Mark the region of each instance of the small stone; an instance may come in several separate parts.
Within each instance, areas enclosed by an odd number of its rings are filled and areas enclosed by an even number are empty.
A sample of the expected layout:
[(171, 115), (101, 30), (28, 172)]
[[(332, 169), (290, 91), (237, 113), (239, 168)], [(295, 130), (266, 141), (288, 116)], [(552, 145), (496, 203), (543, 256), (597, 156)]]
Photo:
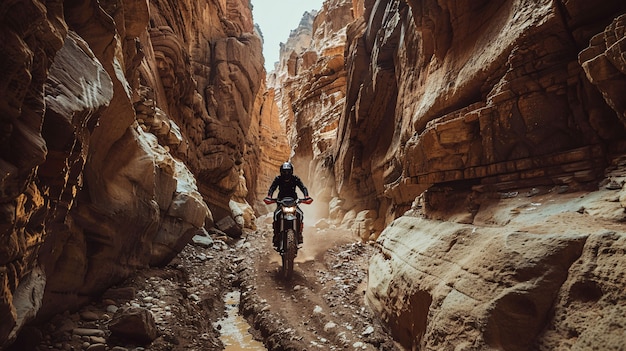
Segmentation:
[(568, 192), (569, 190), (569, 186), (566, 185), (562, 185), (557, 188), (557, 193), (559, 194), (563, 194)]
[(368, 326), (363, 332), (362, 335), (366, 336), (368, 335), (370, 335), (374, 332), (374, 328), (372, 326)]
[(90, 339), (89, 341), (93, 344), (106, 344), (106, 339), (104, 337), (92, 336), (88, 338)]
[(507, 192), (505, 193), (500, 193), (500, 197), (501, 199), (514, 198), (518, 195), (518, 192)]
[(112, 320), (109, 324), (109, 329), (114, 336), (138, 342), (144, 344), (148, 344), (158, 337), (158, 333), (153, 315), (146, 309), (130, 307), (126, 307), (120, 309), (114, 316)]
[(104, 337), (105, 335), (104, 331), (99, 329), (79, 328), (74, 328), (72, 333), (81, 336), (99, 336)]
[(86, 321), (95, 321), (99, 319), (99, 318), (98, 314), (92, 311), (87, 310), (80, 313), (80, 318)]
[(327, 332), (332, 329), (336, 328), (336, 323), (332, 322), (332, 321), (327, 323), (324, 326), (324, 331)]
[(98, 344), (93, 344), (87, 347), (86, 350), (89, 351), (106, 351), (106, 344), (102, 343), (96, 343)]
[(213, 239), (210, 236), (206, 235), (195, 235), (192, 239), (192, 243), (197, 246), (203, 247), (207, 248), (212, 246), (214, 243)]
[(528, 197), (532, 197), (540, 193), (540, 190), (537, 188), (533, 188), (525, 195)]
[(106, 311), (110, 313), (114, 313), (117, 312), (118, 308), (116, 305), (109, 305), (106, 307)]
[(614, 180), (612, 180), (604, 187), (608, 190), (617, 190), (622, 189), (622, 185), (616, 181)]

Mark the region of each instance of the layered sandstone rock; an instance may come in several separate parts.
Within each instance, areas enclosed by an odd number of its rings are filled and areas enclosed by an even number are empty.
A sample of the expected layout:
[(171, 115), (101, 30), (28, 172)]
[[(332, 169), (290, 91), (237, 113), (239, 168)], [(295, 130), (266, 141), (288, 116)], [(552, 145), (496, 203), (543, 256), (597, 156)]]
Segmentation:
[[(545, 184), (568, 184), (572, 186), (598, 178), (606, 161), (606, 147), (619, 147), (617, 142), (624, 133), (622, 125), (596, 88), (590, 85), (577, 57), (594, 34), (599, 32), (619, 14), (623, 6), (616, 1), (594, 6), (581, 1), (564, 3), (519, 1), (475, 2), (464, 4), (431, 1), (419, 2), (397, 0), (386, 4), (366, 2), (362, 18), (349, 27), (349, 46), (347, 101), (336, 147), (335, 173), (340, 197), (349, 197), (357, 193), (369, 207), (374, 206), (389, 221), (406, 210), (415, 197), (434, 184), (450, 184), (460, 188), (480, 184), (490, 189), (504, 190), (511, 187)], [(608, 46), (617, 40), (609, 39), (605, 44), (596, 39), (592, 45)], [(580, 57), (592, 56), (593, 49)], [(617, 57), (613, 52), (602, 57)], [(612, 28), (620, 27), (618, 19)]]
[[(316, 195), (330, 202), (328, 216), (350, 226), (364, 228), (363, 239), (376, 239), (383, 222), (391, 225), (376, 242), (381, 252), (372, 259), (367, 299), (406, 349), (500, 349), (504, 350), (618, 348), (624, 331), (622, 273), (619, 265), (625, 234), (618, 224), (624, 220), (623, 162), (615, 161), (618, 171), (605, 175), (606, 167), (624, 152), (623, 53), (624, 2), (548, 1), (507, 0), (495, 1), (362, 1), (327, 1), (315, 20), (310, 49), (286, 53), (282, 73), (275, 74), (281, 88), (276, 94), (282, 119), (286, 124), (298, 164), (310, 165), (307, 174)], [(350, 7), (352, 20), (334, 22), (330, 10)], [(612, 190), (593, 191), (606, 175)], [(335, 49), (330, 43), (344, 35)]]
[[(243, 169), (248, 181), (245, 187), (254, 190), (259, 157), (258, 135), (259, 115), (257, 100), (263, 96), (261, 85), (264, 78), (263, 59), (261, 53), (261, 40), (254, 29), (248, 1), (219, 1), (182, 3), (156, 0), (151, 6), (151, 23), (148, 33), (153, 47), (153, 66), (142, 66), (138, 78), (141, 84), (157, 89), (157, 105), (174, 121), (178, 124), (186, 138), (184, 143), (171, 151), (186, 163), (197, 178), (200, 191), (208, 203), (217, 223), (231, 215), (229, 203), (241, 180), (240, 174)], [(152, 60), (145, 60), (148, 65)]]
[(584, 207), (611, 213), (624, 211), (619, 203), (606, 201), (615, 195), (615, 191), (605, 191), (587, 196), (576, 194), (549, 194), (507, 199), (492, 203), (479, 211), (479, 219), (471, 225), (429, 220), (420, 216), (404, 216), (395, 221), (383, 232), (377, 243), (381, 252), (372, 259), (366, 298), (391, 329), (395, 339), (407, 349), (435, 350), (448, 349), (487, 350), (526, 350), (587, 349), (620, 350), (623, 345), (624, 321), (623, 306), (626, 301), (622, 280), (623, 270), (615, 268), (624, 260), (621, 254), (626, 248), (626, 234), (615, 219), (589, 211), (578, 211)]
[[(285, 127), (293, 153), (292, 159), (297, 173), (303, 180), (316, 200), (313, 207), (308, 208), (307, 215), (312, 219), (327, 217), (332, 209), (338, 209), (332, 169), (333, 163), (332, 153), (337, 137), (338, 120), (344, 107), (346, 77), (344, 53), (346, 38), (346, 26), (354, 20), (351, 1), (341, 0), (325, 1), (319, 13), (305, 13), (299, 28), (293, 30), (289, 39), (281, 48), (280, 60), (276, 70), (270, 74), (269, 84), (274, 89), (281, 122)], [(334, 214), (335, 220), (340, 215)]]
[(240, 0), (197, 2), (164, 1), (100, 2), (87, 0), (76, 2), (9, 1), (0, 5), (2, 45), (0, 100), (2, 132), (0, 152), (2, 218), (0, 222), (0, 345), (5, 345), (35, 314), (43, 318), (85, 302), (144, 266), (166, 264), (197, 233), (215, 225), (237, 235), (245, 225), (251, 226), (254, 216), (247, 202), (253, 198), (260, 154), (259, 131), (264, 75), (260, 39), (253, 28), (249, 1)]
[[(624, 220), (623, 162), (613, 157), (623, 155), (624, 124), (620, 93), (624, 75), (621, 51), (624, 4), (618, 1), (593, 4), (582, 1), (487, 1), (466, 3), (433, 1), (392, 1), (384, 5), (366, 0), (362, 18), (351, 25), (349, 71), (345, 110), (340, 123), (334, 170), (340, 197), (357, 195), (389, 220), (398, 217), (375, 242), (380, 251), (371, 261), (367, 300), (392, 330), (397, 340), (407, 349), (538, 350), (602, 348), (621, 351), (625, 323), (621, 306), (626, 298), (622, 287), (620, 263), (626, 235), (619, 224)], [(606, 175), (609, 190), (594, 191)], [(608, 165), (617, 169), (605, 175)]]
[(270, 209), (264, 206), (260, 200), (267, 196), (267, 192), (269, 187), (279, 171), (280, 166), (286, 161), (290, 159), (291, 151), (284, 125), (279, 121), (280, 116), (275, 97), (276, 90), (273, 87), (266, 90), (262, 103), (261, 110), (259, 138), (260, 155), (261, 155), (256, 186), (257, 203), (255, 207), (261, 212), (267, 213)]
[[(622, 14), (614, 19), (612, 23), (603, 31), (595, 35), (589, 42), (588, 47), (579, 54), (579, 62), (585, 71), (587, 77), (591, 83), (595, 85), (602, 94), (607, 103), (617, 114), (622, 124), (626, 123), (626, 104), (624, 100), (623, 90), (626, 86), (626, 58), (625, 54), (626, 48), (625, 44), (624, 29), (626, 25), (626, 15)], [(593, 111), (592, 117), (594, 122), (603, 125), (603, 120), (598, 112)], [(608, 133), (609, 129), (604, 131)]]

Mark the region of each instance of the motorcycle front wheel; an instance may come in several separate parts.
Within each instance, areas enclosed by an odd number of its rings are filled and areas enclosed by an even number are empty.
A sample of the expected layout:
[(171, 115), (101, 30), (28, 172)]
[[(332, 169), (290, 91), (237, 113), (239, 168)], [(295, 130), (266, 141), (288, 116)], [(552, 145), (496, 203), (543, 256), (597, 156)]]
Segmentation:
[(294, 229), (289, 229), (285, 234), (283, 246), (284, 250), (282, 257), (282, 274), (284, 278), (288, 280), (292, 277), (294, 265), (294, 260), (296, 256), (297, 252), (297, 244)]

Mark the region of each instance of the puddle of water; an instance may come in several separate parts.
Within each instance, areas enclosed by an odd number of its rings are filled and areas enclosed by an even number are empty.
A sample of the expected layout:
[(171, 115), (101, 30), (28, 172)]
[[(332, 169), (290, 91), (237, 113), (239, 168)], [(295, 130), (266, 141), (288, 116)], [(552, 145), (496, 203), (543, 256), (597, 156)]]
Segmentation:
[(224, 299), (226, 307), (227, 316), (215, 323), (215, 327), (221, 326), (220, 332), (221, 334), (220, 338), (225, 346), (225, 351), (268, 351), (262, 343), (253, 339), (252, 335), (247, 330), (251, 327), (247, 322), (239, 313), (238, 307), (240, 299), (240, 291), (234, 291), (226, 294)]

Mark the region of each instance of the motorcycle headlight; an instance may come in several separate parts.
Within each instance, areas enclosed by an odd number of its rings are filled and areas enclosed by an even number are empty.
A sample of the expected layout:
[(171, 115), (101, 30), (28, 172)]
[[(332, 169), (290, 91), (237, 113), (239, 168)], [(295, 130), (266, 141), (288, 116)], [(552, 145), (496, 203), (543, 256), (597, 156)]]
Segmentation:
[(295, 213), (296, 207), (283, 207), (283, 212), (287, 214), (291, 214)]

